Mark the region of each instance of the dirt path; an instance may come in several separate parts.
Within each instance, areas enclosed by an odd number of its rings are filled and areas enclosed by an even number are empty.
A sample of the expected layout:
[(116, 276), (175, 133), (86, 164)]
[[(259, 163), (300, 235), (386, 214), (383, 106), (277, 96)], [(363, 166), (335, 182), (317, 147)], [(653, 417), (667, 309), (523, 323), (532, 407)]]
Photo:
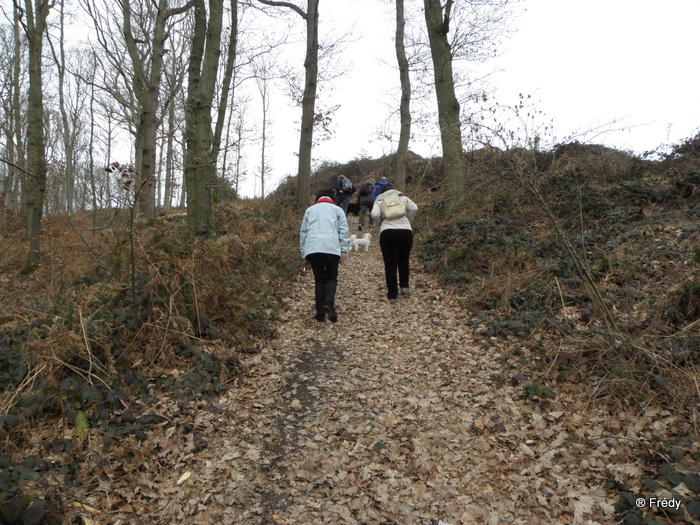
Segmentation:
[[(259, 354), (246, 357), (246, 372), (232, 391), (218, 402), (222, 413), (195, 416), (208, 447), (198, 453), (192, 444), (175, 444), (177, 455), (162, 444), (158, 470), (151, 461), (136, 484), (134, 500), (102, 523), (138, 523), (265, 524), (358, 523), (365, 524), (466, 524), (613, 523), (609, 495), (600, 488), (617, 453), (612, 442), (600, 453), (585, 442), (586, 437), (605, 428), (607, 415), (590, 406), (585, 426), (573, 396), (559, 391), (557, 399), (535, 403), (524, 398), (524, 385), (510, 379), (520, 371), (513, 364), (530, 352), (525, 348), (491, 346), (474, 341), (468, 315), (451, 294), (441, 289), (429, 276), (414, 271), (412, 279), (413, 294), (390, 306), (385, 298), (381, 258), (376, 236), (369, 252), (353, 253), (341, 270), (337, 302), (338, 324), (312, 321), (312, 277), (310, 272), (301, 277), (294, 293), (285, 301), (277, 338)], [(624, 475), (638, 475), (628, 455)]]

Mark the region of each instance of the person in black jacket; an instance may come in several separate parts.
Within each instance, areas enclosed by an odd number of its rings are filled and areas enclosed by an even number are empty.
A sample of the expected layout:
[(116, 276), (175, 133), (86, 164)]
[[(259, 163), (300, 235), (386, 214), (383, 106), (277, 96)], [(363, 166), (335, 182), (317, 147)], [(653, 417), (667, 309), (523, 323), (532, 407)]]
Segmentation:
[(374, 189), (375, 185), (374, 179), (370, 178), (361, 186), (358, 199), (360, 207), (359, 213), (358, 230), (360, 231), (363, 229), (365, 221), (365, 215), (369, 215), (369, 227), (373, 226), (374, 222), (373, 218), (371, 216), (371, 212), (373, 205), (372, 193)]
[(347, 217), (350, 196), (356, 191), (351, 181), (341, 174), (338, 178), (336, 184), (336, 192), (335, 203), (343, 209), (343, 211)]

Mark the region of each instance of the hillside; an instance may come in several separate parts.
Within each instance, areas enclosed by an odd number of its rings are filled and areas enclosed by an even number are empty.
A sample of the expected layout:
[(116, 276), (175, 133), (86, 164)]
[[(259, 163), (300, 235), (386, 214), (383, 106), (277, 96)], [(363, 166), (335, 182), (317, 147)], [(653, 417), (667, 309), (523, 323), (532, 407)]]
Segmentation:
[[(341, 323), (320, 328), (309, 321), (311, 288), (295, 249), (300, 214), (293, 209), (289, 180), (268, 201), (232, 201), (218, 205), (216, 239), (191, 239), (181, 218), (165, 218), (135, 228), (132, 245), (125, 214), (47, 218), (44, 265), (31, 276), (18, 276), (22, 255), (19, 218), (6, 214), (3, 234), (0, 342), (0, 512), (5, 523), (107, 523), (169, 523), (186, 519), (194, 523), (343, 523), (547, 523), (688, 522), (698, 519), (698, 323), (700, 308), (698, 269), (700, 138), (681, 144), (666, 159), (650, 161), (599, 146), (565, 145), (548, 152), (482, 150), (469, 154), (463, 211), (445, 218), (441, 200), (440, 159), (407, 158), (408, 193), (420, 205), (414, 261), (416, 293), (392, 311), (381, 298), (381, 265), (376, 242), (371, 253), (354, 255), (343, 270)], [(340, 171), (357, 183), (369, 174), (390, 176), (391, 157), (320, 167), (311, 188), (331, 185)], [(636, 495), (680, 501), (679, 510), (635, 505)]]

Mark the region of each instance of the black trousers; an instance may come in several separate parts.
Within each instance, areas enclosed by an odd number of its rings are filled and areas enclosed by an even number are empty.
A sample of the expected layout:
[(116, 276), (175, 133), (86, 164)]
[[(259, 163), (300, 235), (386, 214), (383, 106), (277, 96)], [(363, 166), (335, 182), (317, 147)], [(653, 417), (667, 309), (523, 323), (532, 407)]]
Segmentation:
[[(380, 236), (380, 246), (384, 262), (387, 291), (387, 298), (395, 300), (398, 296), (398, 288), (409, 288), (409, 258), (413, 243), (413, 232), (408, 229), (389, 229), (383, 231)], [(397, 269), (398, 271), (398, 282), (397, 279)]]
[(311, 266), (314, 274), (315, 286), (315, 307), (317, 315), (324, 315), (324, 307), (327, 305), (334, 309), (335, 296), (337, 288), (338, 271), (340, 256), (336, 255), (321, 253), (314, 253), (307, 255), (306, 260)]
[(360, 226), (364, 226), (365, 220), (365, 215), (369, 216), (369, 226), (372, 226), (374, 222), (371, 216), (371, 211), (373, 206), (373, 202), (369, 199), (364, 200), (360, 198), (360, 204), (359, 219), (358, 223)]

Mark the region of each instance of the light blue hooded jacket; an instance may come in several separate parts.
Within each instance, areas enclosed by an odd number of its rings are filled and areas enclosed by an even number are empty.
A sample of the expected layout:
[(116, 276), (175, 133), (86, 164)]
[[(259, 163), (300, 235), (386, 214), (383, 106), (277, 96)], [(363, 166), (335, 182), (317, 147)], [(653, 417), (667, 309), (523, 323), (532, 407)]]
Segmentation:
[(305, 213), (300, 229), (300, 244), (302, 257), (315, 253), (331, 254), (340, 256), (348, 251), (350, 241), (348, 224), (344, 211), (338, 206), (330, 202), (320, 201), (308, 208)]

